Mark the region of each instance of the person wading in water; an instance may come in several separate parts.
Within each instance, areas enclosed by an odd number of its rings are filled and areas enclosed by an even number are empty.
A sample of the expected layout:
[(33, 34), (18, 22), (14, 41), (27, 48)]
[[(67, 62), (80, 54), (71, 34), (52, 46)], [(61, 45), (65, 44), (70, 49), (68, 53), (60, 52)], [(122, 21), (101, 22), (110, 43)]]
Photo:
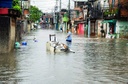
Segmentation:
[(68, 33), (66, 37), (66, 43), (69, 49), (71, 48), (72, 40), (72, 36), (71, 29), (68, 29)]

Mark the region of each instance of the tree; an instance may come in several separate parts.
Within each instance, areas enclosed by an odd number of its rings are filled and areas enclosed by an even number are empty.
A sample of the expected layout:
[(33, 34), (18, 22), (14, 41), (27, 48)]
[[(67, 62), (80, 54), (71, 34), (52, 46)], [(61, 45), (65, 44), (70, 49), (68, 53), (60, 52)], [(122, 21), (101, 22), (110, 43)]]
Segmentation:
[(19, 1), (20, 0), (13, 0), (12, 6), (13, 4), (13, 9), (17, 10), (21, 12), (21, 7)]
[(42, 15), (42, 11), (40, 10), (35, 6), (30, 6), (30, 21), (34, 22), (38, 20), (39, 20)]

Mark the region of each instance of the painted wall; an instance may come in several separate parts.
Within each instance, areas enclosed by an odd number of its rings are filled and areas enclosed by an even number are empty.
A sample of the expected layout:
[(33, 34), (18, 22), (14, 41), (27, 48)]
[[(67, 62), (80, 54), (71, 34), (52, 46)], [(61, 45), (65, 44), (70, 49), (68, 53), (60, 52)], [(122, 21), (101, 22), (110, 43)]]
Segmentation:
[(81, 22), (78, 26), (78, 34), (80, 35), (84, 35), (84, 24), (82, 23)]
[(9, 34), (9, 39), (8, 46), (9, 44), (8, 48), (8, 52), (12, 51), (14, 49), (15, 37), (16, 33), (15, 32), (16, 28), (15, 30), (16, 26), (15, 28), (16, 24), (16, 19), (12, 18), (10, 18), (10, 24), (11, 22), (10, 27), (11, 25), (10, 29)]
[(99, 31), (101, 31), (101, 27), (102, 23), (101, 24), (102, 20), (98, 20), (96, 21), (97, 27), (95, 27), (99, 29), (97, 30), (98, 34), (98, 38), (99, 37), (101, 36), (101, 32)]
[(116, 32), (118, 34), (118, 38), (128, 38), (128, 21), (119, 21), (118, 19), (116, 26), (117, 29)]
[(23, 25), (23, 29), (24, 33), (27, 33), (28, 31), (28, 24), (26, 19), (24, 19)]
[(109, 32), (109, 23), (104, 23), (103, 26), (104, 32), (105, 30), (105, 34), (108, 34)]
[(16, 41), (19, 42), (20, 42), (21, 38), (21, 21), (17, 19), (16, 22)]
[(90, 24), (90, 35), (92, 36), (96, 36), (97, 32), (96, 23), (96, 21), (91, 21)]
[(13, 18), (6, 16), (0, 16), (0, 53), (7, 53), (14, 49), (15, 35), (15, 21), (17, 21)]
[(10, 24), (9, 26), (10, 22), (10, 18), (5, 16), (0, 16), (0, 53), (6, 53), (4, 52), (8, 51), (8, 44), (9, 36), (9, 32)]

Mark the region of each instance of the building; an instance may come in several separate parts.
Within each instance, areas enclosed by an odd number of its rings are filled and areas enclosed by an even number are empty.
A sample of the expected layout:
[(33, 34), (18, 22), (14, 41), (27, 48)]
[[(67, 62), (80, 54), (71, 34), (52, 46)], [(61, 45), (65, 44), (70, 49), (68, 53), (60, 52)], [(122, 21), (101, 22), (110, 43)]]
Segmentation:
[(75, 0), (74, 3), (74, 5), (73, 16), (71, 20), (72, 24), (72, 32), (80, 35), (84, 35), (84, 32), (85, 22), (86, 24), (84, 16), (85, 15), (85, 11), (83, 10), (85, 5), (85, 1), (79, 1), (81, 0), (77, 1)]
[(20, 1), (22, 12), (22, 16), (21, 16), (23, 23), (23, 30), (25, 33), (29, 33), (31, 28), (30, 27), (29, 17), (30, 11), (29, 12), (30, 4), (30, 0), (22, 0)]
[(108, 1), (109, 7), (109, 8), (104, 10), (103, 13), (103, 20), (104, 18), (103, 24), (103, 28), (105, 28), (106, 36), (108, 38), (128, 38), (128, 0), (106, 0), (107, 3)]
[(103, 6), (102, 8), (103, 4), (101, 0), (88, 0), (86, 4), (87, 6), (87, 17), (86, 22), (87, 20), (87, 26), (86, 31), (87, 29), (87, 33), (86, 33), (88, 37), (95, 37), (99, 36), (99, 31), (102, 29), (100, 28), (102, 24), (101, 25), (102, 18), (103, 20), (102, 14)]
[(17, 17), (20, 17), (21, 13), (19, 11), (12, 8), (12, 4), (13, 0), (7, 0), (9, 1), (5, 0), (0, 0), (0, 53), (7, 53), (13, 50), (14, 49), (14, 45), (16, 40), (16, 33), (17, 35), (16, 31), (17, 33), (16, 29), (17, 31), (16, 27), (16, 23)]

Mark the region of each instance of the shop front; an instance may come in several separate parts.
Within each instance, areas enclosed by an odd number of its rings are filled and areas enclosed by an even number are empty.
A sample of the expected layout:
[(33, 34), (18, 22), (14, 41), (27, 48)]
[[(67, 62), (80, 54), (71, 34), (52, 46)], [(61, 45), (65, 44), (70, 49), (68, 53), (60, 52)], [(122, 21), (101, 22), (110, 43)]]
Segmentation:
[(106, 30), (103, 31), (106, 31), (106, 38), (117, 38), (116, 27), (116, 20), (104, 20), (102, 21), (103, 27), (106, 27)]

